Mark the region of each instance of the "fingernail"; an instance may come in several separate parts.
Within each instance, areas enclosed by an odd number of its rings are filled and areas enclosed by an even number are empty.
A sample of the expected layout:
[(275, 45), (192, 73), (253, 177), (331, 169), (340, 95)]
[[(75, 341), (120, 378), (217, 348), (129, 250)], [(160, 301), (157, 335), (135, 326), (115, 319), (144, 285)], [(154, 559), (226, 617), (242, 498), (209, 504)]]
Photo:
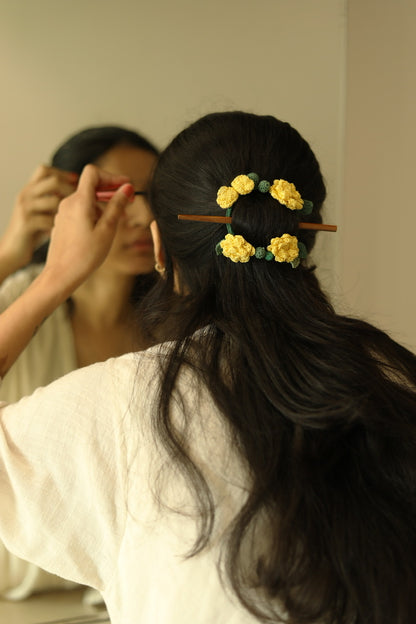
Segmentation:
[(121, 190), (129, 199), (133, 197), (134, 197), (134, 189), (133, 185), (129, 184), (127, 184), (123, 186)]

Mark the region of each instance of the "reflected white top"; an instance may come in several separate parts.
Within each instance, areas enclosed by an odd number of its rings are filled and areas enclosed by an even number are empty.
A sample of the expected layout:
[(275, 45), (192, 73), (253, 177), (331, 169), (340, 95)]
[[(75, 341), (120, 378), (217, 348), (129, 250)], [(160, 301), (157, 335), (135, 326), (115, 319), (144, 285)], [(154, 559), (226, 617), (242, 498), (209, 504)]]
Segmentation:
[[(22, 396), (30, 394), (37, 388), (48, 384), (78, 367), (72, 329), (69, 316), (68, 306), (64, 304), (60, 306), (44, 321), (4, 378), (0, 390), (0, 399), (9, 403), (18, 401)], [(25, 291), (30, 284), (41, 271), (44, 265), (31, 265), (7, 278), (0, 286), (0, 312), (2, 312)]]
[[(3, 379), (0, 390), (0, 399), (8, 403), (16, 402), (22, 397), (30, 394), (38, 387), (47, 385), (56, 379), (77, 368), (77, 363), (72, 329), (67, 306), (62, 304), (42, 324), (32, 339)], [(35, 591), (47, 589), (73, 587), (73, 584), (48, 573), (10, 553), (0, 541), (0, 594), (4, 597), (15, 600), (22, 600)], [(30, 265), (7, 278), (0, 286), (0, 313), (4, 310), (25, 291), (42, 269), (44, 265)]]

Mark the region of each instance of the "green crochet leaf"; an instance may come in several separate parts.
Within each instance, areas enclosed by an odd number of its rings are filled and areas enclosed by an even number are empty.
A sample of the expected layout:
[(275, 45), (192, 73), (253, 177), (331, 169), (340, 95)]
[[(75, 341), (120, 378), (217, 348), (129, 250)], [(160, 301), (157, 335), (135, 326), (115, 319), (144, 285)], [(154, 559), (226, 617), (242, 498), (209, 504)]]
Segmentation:
[(223, 253), (222, 247), (221, 246), (221, 242), (223, 241), (220, 241), (220, 242), (216, 244), (215, 250), (217, 255), (222, 255)]
[(304, 243), (300, 241), (298, 241), (299, 257), (299, 258), (304, 259), (306, 258), (308, 254), (307, 249)]
[(303, 200), (303, 207), (298, 213), (302, 215), (307, 216), (311, 214), (313, 210), (313, 202), (312, 202), (309, 200)]

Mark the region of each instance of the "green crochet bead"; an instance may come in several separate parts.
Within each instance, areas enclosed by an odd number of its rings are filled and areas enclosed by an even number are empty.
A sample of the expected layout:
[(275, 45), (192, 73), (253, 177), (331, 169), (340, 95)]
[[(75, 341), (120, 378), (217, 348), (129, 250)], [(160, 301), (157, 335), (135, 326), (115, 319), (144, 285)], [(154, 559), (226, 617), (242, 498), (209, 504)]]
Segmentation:
[(271, 185), (269, 184), (271, 183), (265, 180), (261, 180), (258, 184), (258, 190), (263, 193), (267, 193), (269, 190)]
[(304, 259), (306, 258), (308, 254), (307, 249), (304, 243), (300, 241), (298, 241), (299, 257), (299, 258)]
[(257, 186), (259, 182), (260, 179), (257, 173), (252, 172), (252, 173), (247, 174), (247, 177), (254, 181), (255, 186)]
[(274, 259), (274, 256), (272, 252), (268, 251), (265, 256), (264, 258), (266, 261), (270, 261)]
[(300, 258), (298, 257), (296, 258), (290, 263), (292, 267), (293, 268), (297, 268), (299, 266), (300, 262)]
[(223, 251), (221, 245), (222, 240), (220, 242), (216, 244), (215, 250), (217, 255), (222, 255)]
[(258, 259), (263, 259), (266, 255), (266, 249), (263, 247), (257, 247), (255, 250), (255, 257)]

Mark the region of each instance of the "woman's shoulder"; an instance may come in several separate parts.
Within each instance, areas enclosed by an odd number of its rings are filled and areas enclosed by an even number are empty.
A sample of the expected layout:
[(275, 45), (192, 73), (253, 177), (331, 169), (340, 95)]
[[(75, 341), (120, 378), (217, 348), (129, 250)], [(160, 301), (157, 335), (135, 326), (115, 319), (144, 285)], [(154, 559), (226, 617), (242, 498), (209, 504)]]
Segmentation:
[[(142, 351), (132, 352), (84, 367), (72, 371), (50, 383), (47, 387), (39, 388), (32, 394), (34, 404), (40, 402), (44, 405), (65, 404), (70, 412), (75, 406), (88, 405), (87, 409), (94, 405), (94, 410), (101, 410), (116, 414), (127, 412), (134, 406), (140, 411), (145, 411), (152, 406), (159, 395), (163, 365), (173, 348), (175, 343), (171, 342), (163, 342)], [(181, 372), (176, 389), (187, 398), (190, 391), (194, 399), (197, 394), (197, 380), (191, 367), (187, 367)]]
[[(72, 379), (79, 377), (80, 383), (97, 386), (98, 384), (112, 388), (114, 395), (125, 394), (131, 401), (134, 396), (134, 403), (145, 404), (155, 399), (159, 393), (166, 364), (176, 345), (174, 341), (162, 342), (143, 350), (127, 353), (90, 366), (72, 373)], [(199, 376), (195, 372), (193, 366), (188, 362), (182, 366), (174, 388), (184, 396), (191, 393), (194, 397), (201, 392), (201, 385)], [(195, 336), (195, 340), (198, 341), (198, 332)]]

